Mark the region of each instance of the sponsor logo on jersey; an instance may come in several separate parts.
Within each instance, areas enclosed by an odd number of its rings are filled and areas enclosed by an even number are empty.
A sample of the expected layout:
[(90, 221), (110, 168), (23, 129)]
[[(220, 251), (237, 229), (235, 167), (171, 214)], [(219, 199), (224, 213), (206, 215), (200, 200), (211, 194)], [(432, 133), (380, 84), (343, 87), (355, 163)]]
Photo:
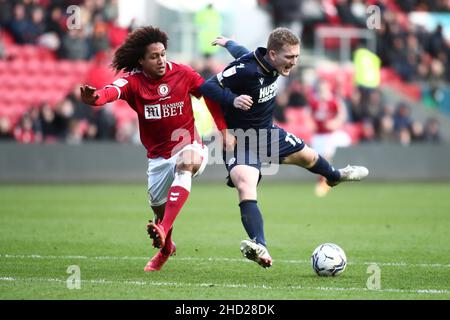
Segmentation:
[(262, 86), (264, 82), (264, 79), (263, 78), (259, 78), (259, 81)]
[(236, 74), (236, 67), (234, 66), (224, 71), (222, 74), (224, 78), (229, 77), (235, 74)]
[(159, 84), (157, 91), (159, 95), (164, 97), (165, 96), (169, 93), (170, 90), (168, 85), (166, 84), (161, 84), (160, 86)]
[(262, 88), (260, 88), (260, 91), (258, 103), (263, 103), (268, 101), (276, 96), (277, 92), (277, 82), (272, 83), (272, 84)]
[(178, 102), (167, 104), (144, 105), (144, 113), (145, 119), (160, 119), (184, 114), (183, 113), (184, 101), (179, 101), (181, 102)]
[(161, 105), (159, 104), (155, 104), (157, 105), (144, 105), (144, 111), (145, 119), (161, 119)]
[(114, 85), (118, 87), (122, 87), (128, 83), (129, 82), (125, 79), (121, 78), (116, 80), (113, 82), (113, 86)]

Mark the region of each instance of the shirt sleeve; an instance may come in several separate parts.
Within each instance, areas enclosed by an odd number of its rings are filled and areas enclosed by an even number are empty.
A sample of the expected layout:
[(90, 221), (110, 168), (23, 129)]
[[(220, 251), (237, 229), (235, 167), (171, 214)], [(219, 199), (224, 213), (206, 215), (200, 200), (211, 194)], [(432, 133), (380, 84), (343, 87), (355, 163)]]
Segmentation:
[(242, 90), (242, 88), (246, 88), (248, 86), (248, 82), (252, 79), (252, 73), (249, 68), (245, 63), (239, 63), (239, 59), (225, 68), (223, 72), (217, 74), (216, 77), (218, 82), (221, 86), (225, 88), (229, 88), (232, 92), (239, 95)]
[(233, 40), (229, 40), (225, 45), (225, 47), (232, 56), (236, 59), (250, 52), (247, 48), (239, 44), (235, 41)]
[(234, 100), (237, 96), (233, 93), (232, 93), (230, 89), (222, 86), (219, 82), (216, 76), (209, 78), (201, 87), (200, 90), (203, 95), (204, 96), (210, 99), (218, 102), (226, 106), (233, 105)]
[(129, 75), (126, 77), (120, 78), (116, 80), (111, 84), (106, 86), (105, 89), (108, 88), (116, 88), (114, 89), (118, 92), (118, 96), (117, 99), (121, 99), (127, 101), (131, 100), (132, 86)]
[(202, 95), (200, 91), (200, 88), (204, 81), (204, 80), (195, 70), (190, 67), (186, 66), (186, 76), (189, 77), (190, 81), (189, 86), (189, 93), (193, 95), (197, 98), (201, 98)]

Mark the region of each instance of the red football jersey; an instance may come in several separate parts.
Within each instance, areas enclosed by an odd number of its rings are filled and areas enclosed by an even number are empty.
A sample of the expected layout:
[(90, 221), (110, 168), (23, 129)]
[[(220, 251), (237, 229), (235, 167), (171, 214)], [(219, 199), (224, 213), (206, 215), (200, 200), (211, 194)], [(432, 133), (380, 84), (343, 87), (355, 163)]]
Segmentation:
[(327, 101), (312, 100), (310, 104), (311, 106), (311, 114), (317, 126), (317, 133), (330, 133), (331, 131), (325, 127), (325, 123), (329, 120), (333, 119), (337, 116), (338, 110), (338, 102), (334, 99)]
[(191, 94), (200, 99), (199, 87), (203, 84), (204, 79), (190, 67), (182, 64), (167, 62), (166, 74), (161, 78), (156, 80), (149, 77), (142, 71), (133, 72), (128, 75), (113, 82), (112, 86), (116, 87), (120, 92), (119, 99), (125, 100), (138, 114), (140, 137), (142, 143), (147, 150), (148, 158), (163, 157), (167, 159), (186, 145), (191, 143), (195, 140), (200, 141), (195, 129), (193, 112), (191, 100)]

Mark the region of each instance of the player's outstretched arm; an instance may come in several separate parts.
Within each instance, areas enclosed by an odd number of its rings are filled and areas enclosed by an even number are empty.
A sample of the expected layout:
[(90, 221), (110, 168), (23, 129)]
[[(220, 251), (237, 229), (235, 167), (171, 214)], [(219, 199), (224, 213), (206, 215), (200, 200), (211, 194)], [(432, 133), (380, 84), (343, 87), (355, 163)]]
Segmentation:
[(211, 44), (214, 46), (218, 45), (227, 49), (230, 54), (236, 59), (240, 57), (245, 54), (249, 53), (250, 51), (245, 47), (239, 44), (235, 41), (228, 38), (222, 36), (218, 36)]
[(84, 85), (80, 87), (81, 93), (81, 98), (83, 102), (89, 105), (96, 106), (100, 106), (113, 101), (117, 100), (119, 97), (119, 93), (117, 88), (113, 87), (107, 87), (103, 89), (97, 90), (93, 87), (88, 85)]

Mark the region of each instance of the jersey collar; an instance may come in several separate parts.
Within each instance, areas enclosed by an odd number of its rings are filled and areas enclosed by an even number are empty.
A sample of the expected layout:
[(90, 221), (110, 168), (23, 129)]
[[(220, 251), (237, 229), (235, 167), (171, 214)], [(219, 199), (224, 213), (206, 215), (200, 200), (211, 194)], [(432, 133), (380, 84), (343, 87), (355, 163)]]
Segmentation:
[(276, 69), (266, 60), (265, 56), (267, 53), (267, 49), (262, 47), (259, 47), (254, 51), (254, 55), (257, 61), (265, 73), (269, 74), (275, 77), (279, 75)]

